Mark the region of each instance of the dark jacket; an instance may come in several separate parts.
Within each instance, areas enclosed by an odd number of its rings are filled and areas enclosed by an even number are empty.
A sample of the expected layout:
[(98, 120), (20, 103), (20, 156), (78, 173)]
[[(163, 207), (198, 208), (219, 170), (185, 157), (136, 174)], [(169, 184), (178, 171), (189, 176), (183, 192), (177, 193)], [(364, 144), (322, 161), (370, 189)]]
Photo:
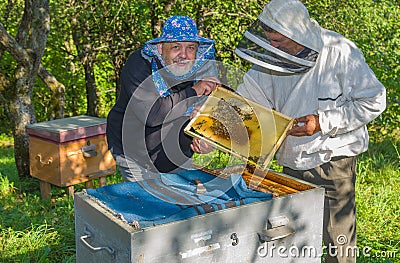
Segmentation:
[(153, 82), (150, 62), (142, 57), (140, 49), (131, 54), (121, 72), (121, 91), (116, 103), (109, 113), (107, 120), (107, 139), (109, 148), (115, 155), (122, 155), (135, 161), (143, 167), (152, 169), (156, 168), (159, 172), (169, 172), (185, 162), (193, 153), (189, 146), (193, 140), (182, 131), (189, 120), (189, 117), (183, 116), (189, 106), (197, 100), (196, 92), (192, 87), (194, 83), (192, 79), (188, 79), (179, 82), (165, 72), (161, 73), (172, 93), (166, 97), (160, 97), (156, 90)]

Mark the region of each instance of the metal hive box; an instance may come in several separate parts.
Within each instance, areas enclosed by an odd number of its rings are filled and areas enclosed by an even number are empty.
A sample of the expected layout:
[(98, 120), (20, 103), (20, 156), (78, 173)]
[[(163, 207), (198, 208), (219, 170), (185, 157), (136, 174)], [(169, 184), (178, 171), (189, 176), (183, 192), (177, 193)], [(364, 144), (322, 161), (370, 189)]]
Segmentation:
[(192, 137), (199, 138), (207, 142), (220, 150), (233, 155), (249, 162), (262, 170), (266, 169), (269, 163), (285, 138), (287, 130), (293, 125), (294, 119), (277, 112), (255, 102), (248, 100), (234, 92), (219, 86), (207, 97), (205, 102), (185, 128), (185, 132)]
[[(265, 182), (265, 186), (274, 194), (274, 198), (266, 200), (210, 212), (185, 219), (143, 227), (124, 221), (120, 211), (114, 210), (107, 205), (85, 192), (75, 193), (75, 207), (76, 263), (99, 262), (236, 262), (271, 262), (275, 263), (292, 262), (316, 263), (321, 261), (322, 249), (322, 230), (324, 189), (286, 175), (273, 172), (269, 172), (265, 176), (270, 182)], [(140, 202), (138, 195), (130, 194), (131, 203)], [(168, 185), (162, 185), (163, 193), (168, 189)], [(98, 192), (108, 192), (99, 187)], [(153, 207), (153, 210), (160, 211), (160, 207)], [(114, 196), (110, 194), (109, 198), (113, 200)], [(129, 207), (129, 203), (121, 209)]]
[(86, 182), (97, 177), (115, 173), (115, 162), (110, 152), (109, 152), (105, 135), (106, 119), (81, 115), (73, 117), (32, 124), (27, 125), (26, 129), (29, 135), (30, 175), (43, 181), (60, 187), (69, 186), (79, 183)]

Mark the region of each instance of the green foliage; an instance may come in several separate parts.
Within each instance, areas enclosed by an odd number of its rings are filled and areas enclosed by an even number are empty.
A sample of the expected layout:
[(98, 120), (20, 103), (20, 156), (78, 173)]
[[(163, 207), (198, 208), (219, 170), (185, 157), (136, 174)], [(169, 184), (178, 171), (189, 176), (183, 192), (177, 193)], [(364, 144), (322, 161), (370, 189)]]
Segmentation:
[(356, 44), (363, 52), (367, 62), (378, 78), (385, 86), (387, 90), (387, 108), (382, 117), (377, 119), (370, 125), (372, 130), (378, 131), (382, 134), (390, 134), (399, 132), (400, 122), (400, 100), (399, 96), (400, 88), (400, 22), (398, 18), (400, 17), (400, 6), (398, 1), (381, 0), (381, 1), (366, 0), (352, 1), (343, 1), (324, 0), (322, 1), (305, 1), (311, 16), (317, 20), (321, 26), (338, 32), (356, 43)]
[[(100, 100), (99, 107), (99, 117), (106, 117), (109, 111), (115, 102), (116, 101), (115, 86), (115, 80), (113, 75), (112, 64), (105, 59), (100, 59), (100, 62), (96, 64), (96, 83), (99, 88), (98, 92), (99, 100)], [(101, 56), (105, 56), (103, 53)]]
[[(217, 149), (216, 149), (211, 152), (207, 154), (199, 154), (195, 153), (193, 157), (193, 164), (200, 167), (204, 167), (210, 169), (218, 169), (231, 166), (240, 165), (245, 166), (246, 162), (243, 160), (229, 154), (223, 152)], [(276, 170), (274, 171), (282, 172), (283, 167), (279, 165), (275, 159), (270, 162), (269, 169)]]
[(211, 38), (216, 41), (217, 59), (222, 62), (241, 68), (249, 66), (235, 55), (234, 51), (245, 30), (254, 22), (266, 1), (253, 0), (255, 1), (243, 1), (239, 2), (219, 0), (215, 1), (207, 0), (197, 0), (195, 1), (177, 1), (177, 3), (168, 15), (180, 14), (185, 15), (189, 15), (197, 21), (199, 29), (203, 36)]
[[(174, 14), (189, 15), (197, 21), (201, 34), (215, 40), (218, 58), (222, 62), (244, 70), (248, 69), (250, 65), (235, 55), (234, 50), (247, 27), (251, 25), (268, 1), (250, 0), (238, 2), (222, 0), (196, 0), (192, 1), (176, 0), (174, 5), (168, 6), (175, 1), (162, 0), (149, 1), (100, 1), (93, 0), (71, 5), (70, 1), (51, 1), (51, 28), (46, 52), (42, 62), (66, 88), (66, 117), (86, 113), (86, 94), (83, 67), (72, 38), (72, 33), (78, 29), (71, 23), (75, 20), (90, 23), (90, 45), (98, 54), (95, 66), (97, 90), (100, 100), (99, 109), (100, 115), (104, 117), (112, 106), (116, 96), (115, 92), (119, 67), (123, 64), (129, 54), (145, 42), (153, 37), (151, 18), (163, 21), (169, 16)], [(303, 0), (311, 15), (321, 26), (338, 32), (355, 42), (364, 53), (368, 63), (387, 89), (387, 110), (370, 125), (370, 129), (385, 134), (399, 133), (400, 123), (399, 77), (400, 37), (400, 9), (398, 1), (380, 0), (340, 1), (328, 0), (317, 1), (311, 0)], [(51, 114), (47, 109), (52, 95), (39, 79), (34, 90), (34, 103), (38, 121), (47, 120)], [(23, 1), (17, 1), (8, 14), (6, 29), (15, 36), (21, 16)], [(16, 67), (6, 52), (0, 61), (3, 74), (10, 74), (9, 70)], [(5, 17), (7, 1), (1, 0), (0, 10)], [(0, 118), (7, 124), (4, 109), (0, 109)], [(89, 39), (80, 38), (83, 42)]]
[(208, 154), (197, 154), (195, 153), (193, 157), (195, 165), (208, 168), (209, 169), (214, 169), (223, 168), (228, 166), (239, 165), (244, 163), (243, 161), (219, 150), (215, 149), (215, 150), (211, 152)]

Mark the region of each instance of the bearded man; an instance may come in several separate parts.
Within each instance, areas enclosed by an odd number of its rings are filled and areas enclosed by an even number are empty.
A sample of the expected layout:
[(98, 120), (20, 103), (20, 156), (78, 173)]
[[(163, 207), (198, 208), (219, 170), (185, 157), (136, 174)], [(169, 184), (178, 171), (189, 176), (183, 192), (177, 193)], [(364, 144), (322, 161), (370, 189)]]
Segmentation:
[(141, 181), (148, 175), (171, 172), (175, 171), (190, 163), (190, 159), (194, 152), (203, 153), (209, 152), (212, 148), (203, 142), (185, 135), (183, 130), (190, 118), (190, 111), (193, 107), (202, 97), (210, 94), (219, 82), (215, 65), (215, 56), (214, 41), (199, 36), (196, 24), (191, 18), (184, 16), (172, 16), (164, 23), (161, 36), (145, 43), (143, 48), (135, 51), (130, 55), (121, 72), (121, 91), (116, 103), (108, 114), (107, 121), (107, 139), (109, 148), (125, 181)]

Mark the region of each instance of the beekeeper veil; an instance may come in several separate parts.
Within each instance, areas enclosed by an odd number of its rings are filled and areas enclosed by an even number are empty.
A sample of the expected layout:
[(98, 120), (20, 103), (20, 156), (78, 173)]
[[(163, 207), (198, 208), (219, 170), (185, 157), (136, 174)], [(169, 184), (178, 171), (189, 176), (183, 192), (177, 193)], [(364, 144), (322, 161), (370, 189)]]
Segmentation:
[[(309, 14), (305, 6), (299, 0), (272, 0), (266, 5), (256, 21), (245, 32), (243, 38), (239, 43), (235, 51), (238, 56), (252, 63), (271, 70), (291, 74), (307, 72), (315, 63), (322, 48), (321, 29), (317, 22), (310, 18)], [(297, 54), (293, 55), (289, 54), (285, 50), (273, 47), (266, 33), (275, 31), (291, 39), (306, 48)]]

